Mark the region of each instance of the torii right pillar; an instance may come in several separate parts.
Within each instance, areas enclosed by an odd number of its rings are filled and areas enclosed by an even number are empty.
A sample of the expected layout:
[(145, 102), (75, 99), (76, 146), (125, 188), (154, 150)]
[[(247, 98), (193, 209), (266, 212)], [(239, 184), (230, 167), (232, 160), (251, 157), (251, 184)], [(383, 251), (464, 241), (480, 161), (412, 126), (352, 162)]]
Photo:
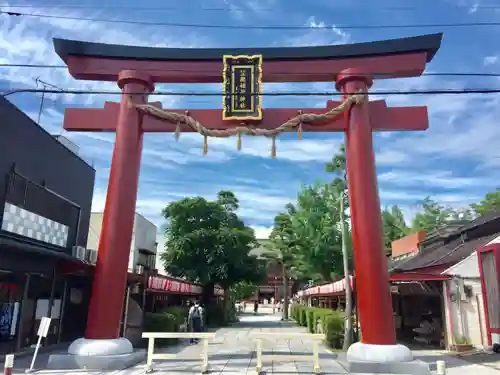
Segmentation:
[[(395, 329), (391, 295), (389, 285), (388, 265), (384, 250), (383, 228), (380, 210), (380, 203), (376, 171), (372, 132), (373, 128), (370, 119), (368, 96), (366, 100), (351, 107), (345, 115), (346, 121), (345, 140), (347, 167), (347, 176), (351, 217), (354, 258), (356, 273), (356, 287), (359, 318), (362, 331), (362, 341), (349, 346), (345, 363), (350, 373), (384, 373), (425, 375), (430, 374), (429, 366), (421, 361), (414, 360), (412, 353), (407, 347), (396, 343)], [(347, 96), (361, 91), (367, 93), (373, 82), (369, 74), (359, 69), (346, 69), (339, 74), (336, 80), (336, 88)]]

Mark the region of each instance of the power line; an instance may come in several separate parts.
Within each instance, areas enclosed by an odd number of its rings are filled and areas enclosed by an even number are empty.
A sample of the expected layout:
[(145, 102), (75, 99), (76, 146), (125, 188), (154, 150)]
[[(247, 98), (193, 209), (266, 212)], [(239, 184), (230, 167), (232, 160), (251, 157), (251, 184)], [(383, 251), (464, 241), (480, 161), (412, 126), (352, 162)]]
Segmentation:
[[(302, 26), (270, 25), (266, 26), (252, 25), (227, 25), (184, 23), (158, 22), (152, 22), (125, 20), (97, 18), (78, 17), (28, 13), (5, 11), (0, 11), (0, 14), (11, 16), (19, 16), (66, 20), (81, 21), (124, 24), (148, 26), (163, 26), (185, 28), (225, 29), (266, 30), (328, 30), (332, 27), (325, 25), (307, 26)], [(450, 28), (473, 27), (495, 27), (500, 26), (500, 22), (466, 22), (464, 23), (421, 24), (413, 24), (393, 25), (389, 24), (383, 25), (335, 25), (340, 29), (397, 29), (420, 28)]]
[(65, 65), (57, 65), (37, 64), (18, 64), (2, 63), (1, 65), (0, 63), (0, 67), (8, 67), (27, 68), (67, 68), (67, 66)]
[[(138, 6), (100, 5), (98, 10), (133, 10), (156, 11), (187, 11), (194, 10), (186, 7), (160, 6)], [(422, 6), (407, 6), (367, 7), (363, 6), (363, 9), (367, 10), (398, 11), (409, 11), (428, 10), (430, 7)], [(41, 5), (36, 4), (36, 9), (88, 9), (95, 10), (95, 6), (84, 5), (80, 4), (55, 4)], [(469, 6), (457, 4), (448, 4), (449, 7), (459, 9), (489, 10), (496, 9), (500, 9), (500, 5), (479, 5)], [(228, 12), (235, 11), (245, 11), (240, 7), (214, 7), (196, 6), (196, 11), (224, 11)], [(9, 8), (31, 9), (35, 6), (24, 4), (0, 4), (0, 7)], [(258, 12), (274, 12), (280, 10), (279, 8), (256, 8), (252, 7), (251, 10)], [(356, 8), (351, 6), (341, 6), (334, 7), (340, 10), (356, 10)]]
[[(500, 77), (500, 73), (475, 73), (459, 72), (455, 73), (451, 72), (439, 72), (435, 73), (429, 72), (425, 72), (420, 75), (423, 76), (446, 76), (469, 77)], [(67, 65), (58, 65), (36, 64), (26, 64), (4, 63), (0, 63), (0, 68), (38, 68), (42, 69), (46, 68), (55, 69), (53, 68), (67, 69)], [(155, 72), (186, 72), (184, 73), (192, 72), (192, 70), (182, 69), (165, 69), (161, 70), (157, 69), (154, 69)], [(281, 73), (277, 72), (272, 75), (303, 75), (303, 73)], [(379, 73), (373, 72), (369, 75), (375, 75), (379, 76), (388, 75), (394, 74), (389, 72), (385, 72)], [(221, 71), (206, 70), (207, 73), (218, 73)]]
[[(418, 90), (400, 90), (378, 91), (370, 91), (369, 95), (437, 95), (484, 94), (493, 94), (500, 93), (500, 88), (496, 89), (481, 88), (483, 89), (440, 89)], [(4, 97), (20, 93), (70, 94), (77, 95), (122, 95), (123, 93), (119, 91), (101, 91), (69, 89), (58, 90), (46, 89), (13, 89), (1, 95)], [(343, 93), (335, 92), (300, 92), (290, 91), (288, 92), (264, 92), (259, 95), (264, 96), (272, 96), (276, 97), (283, 96), (343, 96)], [(221, 97), (227, 95), (221, 92), (175, 92), (161, 91), (151, 93), (151, 95), (164, 96), (190, 96), (213, 97)], [(136, 93), (128, 93), (128, 95), (144, 95), (144, 92), (138, 92)]]

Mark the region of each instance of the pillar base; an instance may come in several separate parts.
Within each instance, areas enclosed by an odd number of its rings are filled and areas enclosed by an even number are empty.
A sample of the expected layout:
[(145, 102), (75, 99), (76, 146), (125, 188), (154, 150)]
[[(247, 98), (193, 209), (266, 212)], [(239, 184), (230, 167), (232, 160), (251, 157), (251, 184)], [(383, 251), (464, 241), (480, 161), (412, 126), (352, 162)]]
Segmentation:
[(122, 370), (130, 367), (146, 359), (146, 352), (143, 350), (135, 351), (130, 341), (125, 338), (109, 339), (87, 339), (81, 338), (74, 341), (68, 348), (68, 353), (62, 353), (50, 355), (47, 366), (48, 369), (68, 370), (73, 369), (100, 370)]
[(410, 349), (402, 345), (375, 345), (358, 342), (351, 345), (345, 355), (338, 357), (338, 362), (350, 373), (398, 374), (425, 375), (431, 375), (430, 369), (428, 364), (419, 360), (415, 360)]

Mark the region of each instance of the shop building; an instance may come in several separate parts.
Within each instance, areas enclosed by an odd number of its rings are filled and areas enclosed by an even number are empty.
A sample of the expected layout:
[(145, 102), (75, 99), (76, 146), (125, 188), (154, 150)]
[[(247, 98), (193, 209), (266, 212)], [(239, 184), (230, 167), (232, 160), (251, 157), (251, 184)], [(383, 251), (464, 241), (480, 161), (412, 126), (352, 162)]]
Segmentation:
[[(154, 224), (138, 213), (136, 213), (134, 219), (133, 233), (130, 252), (128, 269), (129, 273), (142, 274), (146, 271), (153, 271), (156, 267), (156, 260), (158, 243), (156, 242), (157, 228)], [(91, 251), (97, 257), (99, 242), (104, 214), (101, 212), (93, 212), (91, 215), (89, 233), (87, 243), (87, 249)]]
[[(451, 351), (462, 351), (489, 346), (496, 343), (500, 344), (500, 325), (497, 318), (500, 304), (499, 281), (497, 268), (500, 264), (500, 253), (496, 253), (500, 247), (500, 210), (487, 213), (469, 222), (454, 222), (429, 234), (421, 232), (413, 233), (392, 243), (392, 256), (389, 261), (390, 284), (397, 337), (399, 342), (418, 348), (444, 348)], [(305, 304), (344, 309), (343, 302), (345, 298), (345, 280), (340, 280), (333, 283), (312, 286), (299, 292), (298, 297)], [(355, 295), (356, 290), (355, 276), (351, 282)]]
[(67, 140), (62, 144), (62, 138), (51, 135), (5, 98), (0, 98), (0, 116), (2, 123), (0, 130), (0, 223), (0, 352), (14, 352), (33, 345), (36, 341), (36, 333), (41, 317), (51, 315), (52, 321), (46, 344), (72, 340), (83, 335), (89, 298), (90, 280), (80, 271), (85, 262), (76, 256), (78, 251), (86, 246), (95, 175), (95, 170), (78, 155), (78, 148)]

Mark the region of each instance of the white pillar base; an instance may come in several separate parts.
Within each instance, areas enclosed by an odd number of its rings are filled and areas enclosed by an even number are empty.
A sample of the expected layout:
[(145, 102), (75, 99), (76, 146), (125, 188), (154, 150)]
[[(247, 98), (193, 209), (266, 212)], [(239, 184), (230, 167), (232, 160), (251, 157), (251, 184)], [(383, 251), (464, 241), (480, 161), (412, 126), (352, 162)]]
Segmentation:
[(428, 364), (419, 360), (415, 360), (410, 349), (403, 345), (398, 344), (394, 345), (376, 345), (357, 342), (350, 346), (344, 358), (339, 358), (339, 362), (349, 373), (365, 373), (390, 374), (431, 375), (430, 369)]
[(56, 369), (61, 370), (76, 369), (99, 370), (122, 370), (130, 367), (144, 360), (146, 356), (145, 350), (135, 351), (130, 341), (126, 338), (108, 339), (89, 339), (81, 338), (74, 341), (68, 348), (68, 353), (54, 354), (50, 356), (47, 366), (48, 369)]
[(403, 345), (398, 344), (394, 345), (379, 345), (365, 344), (360, 342), (356, 342), (350, 346), (347, 352), (346, 359), (349, 361), (372, 362), (382, 363), (399, 362), (409, 362), (413, 360), (413, 355), (410, 349)]
[(132, 344), (127, 338), (107, 339), (90, 339), (80, 338), (71, 343), (68, 349), (68, 354), (83, 356), (94, 356), (98, 355), (103, 356), (128, 354), (134, 351)]

